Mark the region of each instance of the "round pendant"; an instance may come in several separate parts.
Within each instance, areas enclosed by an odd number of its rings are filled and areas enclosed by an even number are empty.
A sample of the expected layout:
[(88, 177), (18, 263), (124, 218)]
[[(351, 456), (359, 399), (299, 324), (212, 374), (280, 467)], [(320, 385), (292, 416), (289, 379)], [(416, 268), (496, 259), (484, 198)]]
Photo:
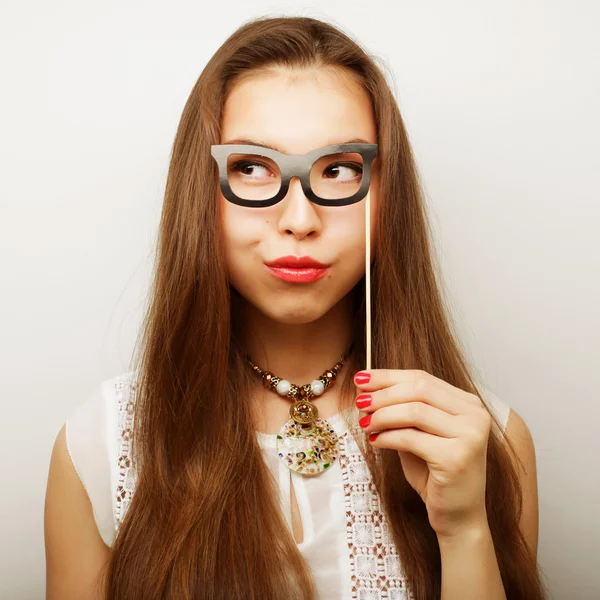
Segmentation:
[(338, 435), (330, 424), (325, 419), (317, 418), (314, 422), (303, 424), (291, 419), (283, 425), (277, 437), (276, 444), (279, 457), (289, 469), (304, 475), (316, 475), (330, 468), (338, 456)]

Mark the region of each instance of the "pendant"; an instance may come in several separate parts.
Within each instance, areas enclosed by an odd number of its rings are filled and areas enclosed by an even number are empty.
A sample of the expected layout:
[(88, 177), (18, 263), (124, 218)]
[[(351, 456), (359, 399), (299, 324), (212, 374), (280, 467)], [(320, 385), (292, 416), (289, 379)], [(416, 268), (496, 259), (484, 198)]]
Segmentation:
[(277, 436), (276, 443), (278, 454), (280, 458), (288, 468), (304, 475), (316, 475), (330, 468), (338, 456), (338, 436), (334, 429), (328, 421), (318, 418), (306, 423), (302, 423), (292, 418), (285, 423)]

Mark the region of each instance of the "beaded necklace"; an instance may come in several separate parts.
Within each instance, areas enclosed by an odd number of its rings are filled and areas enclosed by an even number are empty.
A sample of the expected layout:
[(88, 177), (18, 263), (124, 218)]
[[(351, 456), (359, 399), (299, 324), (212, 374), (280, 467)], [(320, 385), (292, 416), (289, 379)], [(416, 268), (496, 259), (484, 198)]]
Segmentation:
[(331, 424), (326, 419), (318, 418), (318, 410), (312, 399), (323, 394), (335, 381), (348, 356), (349, 350), (336, 364), (310, 383), (300, 386), (292, 383), (258, 367), (247, 356), (247, 361), (252, 370), (261, 378), (265, 388), (293, 401), (289, 411), (290, 419), (284, 423), (276, 438), (276, 444), (279, 457), (289, 469), (304, 475), (317, 475), (330, 468), (338, 455), (338, 436)]

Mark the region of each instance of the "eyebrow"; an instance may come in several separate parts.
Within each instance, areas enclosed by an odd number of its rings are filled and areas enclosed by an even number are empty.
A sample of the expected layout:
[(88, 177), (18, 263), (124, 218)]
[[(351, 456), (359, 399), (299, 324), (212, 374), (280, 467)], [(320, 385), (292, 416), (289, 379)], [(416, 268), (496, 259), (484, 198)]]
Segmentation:
[[(227, 145), (236, 144), (253, 145), (262, 147), (270, 149), (281, 153), (286, 154), (283, 150), (274, 145), (245, 138), (237, 138), (222, 143)], [(342, 142), (331, 142), (323, 146), (326, 146), (339, 144), (346, 143), (371, 143), (361, 138), (355, 138)]]

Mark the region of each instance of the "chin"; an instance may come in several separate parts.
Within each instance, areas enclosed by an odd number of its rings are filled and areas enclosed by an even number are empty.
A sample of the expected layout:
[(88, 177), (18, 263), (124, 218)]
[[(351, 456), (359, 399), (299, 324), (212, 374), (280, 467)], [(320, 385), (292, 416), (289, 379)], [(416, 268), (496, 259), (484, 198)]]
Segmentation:
[(258, 307), (267, 317), (277, 322), (288, 325), (301, 325), (313, 322), (321, 318), (327, 312), (327, 308), (313, 305), (309, 306), (299, 304), (295, 306), (281, 306), (281, 305), (274, 307), (272, 303), (269, 307)]

